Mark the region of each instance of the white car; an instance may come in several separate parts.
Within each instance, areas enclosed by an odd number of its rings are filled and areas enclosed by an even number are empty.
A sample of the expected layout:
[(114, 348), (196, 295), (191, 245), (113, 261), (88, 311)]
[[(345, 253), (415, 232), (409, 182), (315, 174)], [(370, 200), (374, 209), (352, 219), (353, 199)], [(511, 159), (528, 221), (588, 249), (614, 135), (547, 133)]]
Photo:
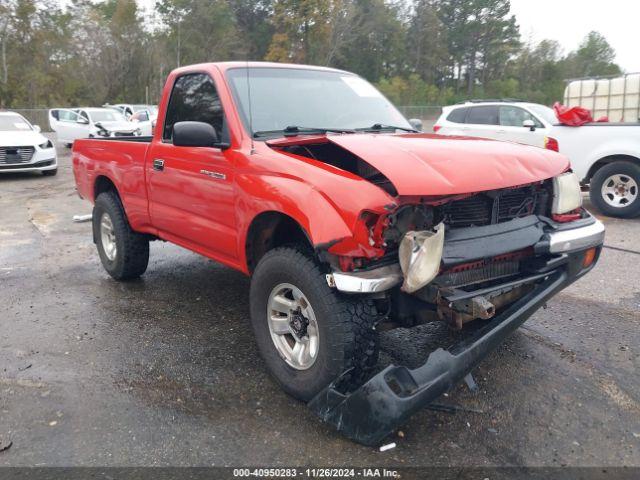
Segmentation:
[(158, 108), (151, 105), (139, 104), (117, 104), (113, 105), (103, 105), (106, 107), (110, 107), (119, 109), (126, 119), (130, 120), (133, 115), (138, 112), (144, 110), (151, 108)]
[(120, 112), (110, 108), (82, 108), (78, 109), (53, 109), (49, 111), (49, 120), (51, 129), (56, 132), (58, 141), (70, 147), (76, 139), (83, 138), (105, 137), (136, 136), (141, 135), (141, 131), (137, 125), (126, 120)]
[(155, 106), (146, 106), (145, 108), (137, 111), (130, 116), (129, 120), (132, 122), (137, 124), (141, 131), (143, 136), (152, 136), (156, 124), (158, 113), (158, 108)]
[(434, 132), (444, 135), (456, 135), (488, 138), (527, 144), (559, 151), (570, 159), (573, 171), (579, 176), (583, 185), (589, 185), (591, 202), (606, 215), (624, 218), (640, 216), (640, 123), (590, 123), (577, 128), (559, 124), (554, 111), (546, 106), (532, 103), (513, 101), (475, 101), (446, 107), (434, 126)]
[(32, 124), (19, 114), (12, 112), (0, 112), (0, 173), (37, 171), (47, 176), (57, 175), (57, 156), (55, 147), (52, 141), (48, 139), (40, 133), (40, 127)]

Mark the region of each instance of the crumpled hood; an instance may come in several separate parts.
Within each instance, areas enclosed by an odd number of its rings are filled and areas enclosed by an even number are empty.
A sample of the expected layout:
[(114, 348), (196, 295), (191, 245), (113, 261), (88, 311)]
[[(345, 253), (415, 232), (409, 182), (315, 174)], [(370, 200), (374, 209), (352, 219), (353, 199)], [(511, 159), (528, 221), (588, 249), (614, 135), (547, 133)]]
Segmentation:
[(330, 141), (356, 155), (383, 173), (392, 182), (400, 196), (462, 194), (504, 188), (531, 183), (553, 177), (562, 173), (569, 167), (569, 160), (562, 155), (545, 149), (507, 142), (467, 137), (452, 137), (428, 134), (344, 134), (327, 136)]
[(95, 124), (100, 124), (105, 130), (112, 132), (132, 132), (139, 128), (136, 124), (126, 121), (102, 121)]
[(0, 132), (0, 147), (19, 146), (33, 146), (42, 144), (47, 142), (47, 138), (41, 134), (31, 130), (27, 131), (4, 131)]

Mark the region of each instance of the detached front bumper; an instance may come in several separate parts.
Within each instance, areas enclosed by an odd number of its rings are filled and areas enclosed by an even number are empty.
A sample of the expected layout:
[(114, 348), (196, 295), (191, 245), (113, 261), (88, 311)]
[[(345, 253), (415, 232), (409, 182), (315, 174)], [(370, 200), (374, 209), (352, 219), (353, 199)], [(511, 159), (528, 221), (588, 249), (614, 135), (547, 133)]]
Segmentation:
[[(392, 365), (388, 366), (358, 389), (350, 393), (341, 393), (334, 384), (330, 385), (312, 400), (309, 406), (319, 417), (356, 442), (368, 445), (378, 444), (413, 414), (433, 401), (460, 381), (491, 352), (499, 346), (507, 336), (521, 325), (550, 298), (593, 268), (597, 261), (604, 238), (604, 228), (600, 222), (593, 218), (576, 228), (568, 228), (560, 226), (552, 231), (545, 231), (535, 244), (536, 253), (548, 253), (546, 260), (536, 264), (535, 269), (517, 281), (532, 288), (529, 292), (505, 308), (478, 330), (448, 350), (438, 349), (430, 354), (425, 364), (415, 369)], [(587, 250), (595, 247), (597, 251), (594, 259), (585, 266), (585, 258)], [(357, 286), (359, 292), (367, 291), (368, 282)]]

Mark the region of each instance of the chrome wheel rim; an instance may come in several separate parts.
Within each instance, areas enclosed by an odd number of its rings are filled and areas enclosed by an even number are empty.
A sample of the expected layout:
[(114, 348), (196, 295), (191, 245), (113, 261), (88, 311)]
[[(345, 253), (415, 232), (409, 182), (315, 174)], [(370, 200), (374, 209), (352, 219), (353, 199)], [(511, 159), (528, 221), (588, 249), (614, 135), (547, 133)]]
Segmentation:
[(601, 189), (602, 197), (607, 204), (615, 208), (623, 208), (628, 206), (634, 202), (638, 195), (638, 186), (635, 180), (628, 175), (620, 174), (616, 174), (609, 177), (604, 181)]
[(117, 254), (117, 247), (115, 233), (112, 220), (106, 211), (102, 216), (100, 222), (100, 233), (103, 250), (109, 261), (114, 261)]
[(298, 370), (307, 370), (314, 364), (317, 358), (319, 349), (319, 331), (315, 313), (307, 298), (300, 289), (290, 283), (282, 283), (273, 288), (268, 300), (267, 311), (267, 318), (272, 341), (282, 359), (291, 367)]

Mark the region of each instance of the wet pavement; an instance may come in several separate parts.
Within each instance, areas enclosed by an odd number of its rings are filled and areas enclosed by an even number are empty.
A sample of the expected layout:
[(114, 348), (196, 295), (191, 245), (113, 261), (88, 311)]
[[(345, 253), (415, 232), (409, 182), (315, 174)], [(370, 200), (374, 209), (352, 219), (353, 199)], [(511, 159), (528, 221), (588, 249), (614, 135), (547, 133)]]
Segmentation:
[[(61, 148), (60, 171), (56, 178), (30, 174), (0, 175), (0, 440), (13, 440), (12, 448), (0, 453), (0, 465), (94, 466), (277, 465), (353, 466), (622, 465), (640, 466), (640, 219), (626, 221), (602, 218), (608, 229), (605, 249), (595, 270), (552, 300), (476, 369), (477, 394), (460, 385), (441, 401), (464, 408), (454, 413), (422, 411), (403, 426), (395, 449), (383, 452), (351, 443), (323, 424), (302, 404), (285, 395), (267, 375), (256, 350), (248, 319), (248, 278), (171, 244), (152, 242), (150, 268), (140, 281), (117, 284), (103, 270), (91, 240), (90, 223), (72, 223), (72, 215), (90, 213), (90, 205), (76, 197), (68, 151)], [(382, 360), (421, 358), (432, 335), (443, 335), (442, 329), (427, 326), (384, 333)]]

